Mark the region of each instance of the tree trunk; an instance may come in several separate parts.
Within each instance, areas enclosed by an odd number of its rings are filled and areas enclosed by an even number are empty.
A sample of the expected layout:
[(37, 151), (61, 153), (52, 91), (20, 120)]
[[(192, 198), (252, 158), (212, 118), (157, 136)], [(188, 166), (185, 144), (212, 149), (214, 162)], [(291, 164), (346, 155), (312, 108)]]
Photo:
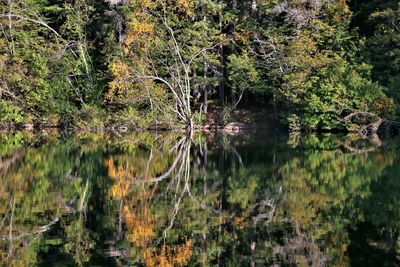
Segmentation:
[[(225, 71), (226, 65), (225, 61), (224, 47), (222, 43), (221, 42), (220, 49), (221, 64), (222, 66), (221, 71), (222, 75), (221, 76), (221, 80), (219, 86), (219, 96), (221, 104), (224, 105), (225, 103)], [(220, 31), (222, 34), (223, 30), (222, 25), (222, 20), (220, 16)]]
[(204, 114), (206, 114), (207, 116), (208, 112), (208, 90), (206, 89), (204, 93)]
[(235, 107), (237, 102), (237, 99), (236, 92), (232, 90), (231, 93), (231, 99), (232, 107)]
[(257, 5), (257, 0), (252, 0), (252, 4), (251, 8), (252, 14), (255, 14), (256, 13), (258, 8)]
[(236, 9), (237, 5), (237, 0), (232, 0), (232, 5), (233, 9)]
[(277, 106), (276, 95), (274, 92), (273, 97), (273, 104), (274, 114), (275, 124), (278, 120), (278, 115)]
[(204, 78), (205, 84), (203, 88), (204, 104), (204, 111), (203, 109), (204, 114), (207, 114), (208, 112), (208, 88), (207, 75), (208, 67), (207, 62), (204, 62)]

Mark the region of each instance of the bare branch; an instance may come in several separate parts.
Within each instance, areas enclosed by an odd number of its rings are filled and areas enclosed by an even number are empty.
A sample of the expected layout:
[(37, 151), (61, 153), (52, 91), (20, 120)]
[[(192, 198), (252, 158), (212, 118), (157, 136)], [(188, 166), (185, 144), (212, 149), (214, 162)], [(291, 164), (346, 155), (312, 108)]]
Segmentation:
[(61, 35), (54, 29), (44, 22), (42, 21), (33, 19), (18, 15), (14, 14), (9, 14), (5, 15), (0, 15), (0, 17), (6, 17), (10, 19), (13, 18), (17, 18), (28, 21), (39, 24), (45, 27), (55, 34), (58, 37), (62, 39)]
[(59, 218), (57, 217), (54, 219), (49, 223), (40, 227), (36, 230), (32, 232), (27, 232), (20, 234), (16, 236), (9, 235), (5, 235), (0, 237), (0, 240), (17, 240), (26, 237), (34, 235), (40, 235), (50, 230), (51, 227), (59, 221)]
[(179, 98), (178, 95), (172, 85), (166, 80), (160, 77), (152, 75), (138, 75), (135, 77), (142, 79), (149, 79), (162, 82), (163, 83), (170, 89), (178, 101), (181, 102), (180, 96)]
[(245, 90), (244, 88), (241, 92), (240, 96), (239, 97), (239, 98), (235, 104), (232, 108), (232, 110), (234, 110), (240, 102), (243, 96)]

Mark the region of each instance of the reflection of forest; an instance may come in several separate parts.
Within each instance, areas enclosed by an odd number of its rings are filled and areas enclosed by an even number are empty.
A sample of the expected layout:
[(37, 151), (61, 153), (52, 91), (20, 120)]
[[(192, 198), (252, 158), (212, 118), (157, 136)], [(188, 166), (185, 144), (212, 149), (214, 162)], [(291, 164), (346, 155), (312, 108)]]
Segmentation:
[(293, 265), (320, 266), (373, 265), (383, 262), (387, 265), (397, 264), (400, 256), (399, 211), (397, 171), (398, 160), (396, 142), (378, 142), (331, 135), (319, 136), (311, 135), (286, 139), (281, 137), (249, 134), (244, 136), (198, 135), (191, 139), (178, 133), (155, 133), (143, 132), (120, 136), (102, 133), (65, 135), (55, 132), (37, 135), (15, 132), (0, 135), (0, 205), (1, 265), (13, 266), (54, 265), (59, 262), (74, 265), (139, 265), (152, 266), (221, 265), (226, 266)]

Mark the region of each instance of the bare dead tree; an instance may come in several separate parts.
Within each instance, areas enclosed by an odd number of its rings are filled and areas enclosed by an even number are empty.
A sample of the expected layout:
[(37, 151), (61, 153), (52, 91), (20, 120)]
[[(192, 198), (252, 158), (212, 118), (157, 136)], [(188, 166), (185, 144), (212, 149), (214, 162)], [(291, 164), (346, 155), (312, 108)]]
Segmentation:
[[(156, 70), (148, 70), (151, 74), (143, 72), (139, 74), (137, 70), (132, 68), (130, 69), (133, 73), (135, 78), (140, 81), (151, 80), (164, 84), (174, 97), (175, 103), (175, 108), (171, 108), (171, 109), (185, 125), (188, 132), (192, 132), (194, 129), (195, 125), (194, 125), (192, 105), (191, 100), (193, 92), (192, 85), (192, 65), (195, 60), (206, 52), (218, 48), (223, 43), (229, 41), (226, 40), (200, 50), (192, 56), (188, 58), (185, 57), (174, 30), (169, 24), (166, 18), (164, 18), (162, 23), (168, 34), (169, 42), (169, 51), (168, 51), (172, 58), (172, 63), (164, 66), (168, 71), (168, 77), (160, 77)], [(157, 59), (153, 59), (159, 63), (163, 60)]]
[(379, 132), (389, 135), (391, 130), (395, 130), (398, 134), (400, 131), (400, 122), (392, 121), (381, 117), (373, 113), (359, 110), (352, 109), (354, 110), (350, 110), (350, 114), (344, 117), (343, 121), (348, 127), (351, 131), (356, 132), (362, 135), (367, 136), (371, 136), (375, 135)]
[(306, 0), (296, 1), (284, 0), (277, 5), (274, 9), (274, 12), (278, 14), (285, 14), (285, 18), (287, 22), (293, 23), (299, 30), (304, 26), (308, 24), (315, 18), (319, 15), (322, 6), (332, 1), (333, 0)]

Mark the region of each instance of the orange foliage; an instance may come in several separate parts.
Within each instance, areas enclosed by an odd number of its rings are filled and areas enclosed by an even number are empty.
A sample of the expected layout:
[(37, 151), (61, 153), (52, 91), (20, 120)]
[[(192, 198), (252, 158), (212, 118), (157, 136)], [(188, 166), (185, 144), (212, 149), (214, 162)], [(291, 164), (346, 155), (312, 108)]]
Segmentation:
[(234, 217), (234, 225), (235, 225), (241, 229), (244, 229), (246, 227), (247, 223), (246, 218), (244, 217)]
[(137, 158), (135, 159), (127, 157), (118, 157), (118, 161), (111, 157), (103, 162), (108, 171), (108, 176), (114, 180), (114, 184), (110, 189), (109, 193), (112, 198), (120, 199), (127, 196), (131, 188), (134, 181), (140, 179), (151, 179), (159, 173), (163, 173), (169, 166), (169, 162), (164, 154), (160, 154), (156, 153), (154, 157), (151, 165), (148, 167), (148, 158)]
[(155, 252), (154, 249), (146, 249), (143, 254), (143, 256), (146, 266), (151, 267), (157, 266), (164, 267), (185, 266), (189, 261), (191, 257), (192, 253), (192, 245), (189, 239), (185, 244), (179, 245), (173, 245), (171, 246), (167, 245), (163, 245), (162, 249), (160, 253)]
[(142, 210), (138, 211), (127, 206), (124, 206), (123, 212), (124, 216), (124, 220), (127, 226), (128, 232), (129, 232), (128, 237), (128, 241), (134, 244), (139, 247), (145, 247), (151, 237), (153, 237), (156, 235), (155, 228), (155, 221), (149, 209), (146, 207)]
[[(140, 178), (150, 179), (168, 167), (168, 161), (165, 160), (165, 155), (156, 153), (150, 166), (147, 158), (140, 159), (136, 159), (133, 165), (130, 158), (122, 157), (115, 158), (111, 157), (105, 160), (104, 164), (108, 171), (108, 176), (114, 181), (114, 185), (110, 188), (109, 193), (111, 197), (118, 199), (125, 199), (122, 212), (127, 231), (126, 235), (127, 241), (131, 243), (136, 247), (142, 249), (143, 263), (147, 266), (172, 266), (185, 266), (189, 261), (192, 254), (191, 241), (188, 241), (180, 245), (164, 245), (161, 249), (161, 251), (154, 246), (154, 241), (157, 236), (157, 216), (152, 213), (151, 204), (152, 191), (140, 187), (132, 187), (133, 181)], [(142, 188), (138, 191), (132, 192), (132, 188)]]
[(110, 188), (109, 193), (113, 198), (120, 199), (128, 195), (129, 191), (131, 187), (131, 181), (137, 178), (134, 176), (135, 172), (135, 167), (130, 165), (124, 166), (120, 165), (116, 166), (113, 159), (110, 158), (105, 161), (105, 165), (108, 170), (108, 176), (115, 181), (114, 185)]

